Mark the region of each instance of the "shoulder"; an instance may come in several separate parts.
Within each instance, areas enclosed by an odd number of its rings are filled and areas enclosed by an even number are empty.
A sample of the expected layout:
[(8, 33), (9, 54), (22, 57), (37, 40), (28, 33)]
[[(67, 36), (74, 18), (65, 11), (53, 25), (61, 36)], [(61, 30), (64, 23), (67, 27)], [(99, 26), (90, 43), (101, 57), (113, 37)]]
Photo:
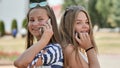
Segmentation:
[(64, 50), (64, 57), (66, 65), (71, 68), (80, 68), (77, 66), (79, 66), (77, 61), (75, 60), (79, 58), (76, 58), (76, 56), (75, 49), (73, 45), (70, 44), (66, 46)]
[(62, 48), (60, 44), (50, 44), (45, 48), (50, 48), (60, 50), (58, 49), (62, 50)]
[(44, 49), (46, 50), (47, 48), (48, 52), (54, 52), (52, 53), (56, 52), (54, 53), (58, 52), (60, 52), (56, 54), (58, 54), (62, 52), (62, 48), (61, 48), (60, 44), (50, 44)]
[(61, 45), (57, 43), (54, 44), (53, 42), (52, 44), (48, 44), (47, 48), (48, 47), (57, 47), (61, 48)]
[(68, 44), (64, 49), (64, 53), (67, 55), (70, 55), (73, 51), (74, 53), (74, 46), (71, 45), (73, 44)]

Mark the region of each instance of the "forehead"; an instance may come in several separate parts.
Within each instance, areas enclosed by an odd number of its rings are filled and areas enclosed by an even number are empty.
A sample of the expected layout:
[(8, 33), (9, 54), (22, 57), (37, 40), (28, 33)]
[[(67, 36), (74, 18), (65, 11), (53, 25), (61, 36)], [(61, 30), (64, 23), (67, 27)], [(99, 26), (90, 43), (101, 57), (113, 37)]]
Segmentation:
[(36, 9), (32, 9), (29, 14), (29, 16), (48, 16), (47, 11), (45, 9), (41, 8), (34, 8)]
[(85, 19), (86, 21), (87, 17), (85, 13), (86, 12), (81, 11), (79, 13), (78, 11), (77, 18), (78, 19)]

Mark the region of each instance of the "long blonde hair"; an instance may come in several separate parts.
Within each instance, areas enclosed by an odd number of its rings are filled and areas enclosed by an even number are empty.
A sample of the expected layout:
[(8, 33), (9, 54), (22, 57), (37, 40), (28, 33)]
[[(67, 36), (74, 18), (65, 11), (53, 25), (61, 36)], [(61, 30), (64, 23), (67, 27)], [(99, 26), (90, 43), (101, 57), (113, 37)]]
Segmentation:
[[(97, 49), (94, 39), (93, 34), (92, 27), (89, 15), (88, 14), (85, 9), (81, 6), (71, 6), (67, 8), (66, 9), (61, 19), (61, 21), (59, 27), (59, 31), (61, 38), (61, 44), (63, 48), (63, 54), (64, 52), (64, 48), (70, 44), (72, 44), (74, 46), (74, 50), (76, 54), (76, 59), (78, 54), (79, 54), (78, 51), (78, 46), (79, 46), (74, 37), (75, 36), (74, 23), (77, 16), (80, 11), (84, 12), (85, 13), (87, 17), (89, 22), (89, 26), (90, 28), (89, 33), (92, 44), (94, 47), (97, 53)], [(64, 64), (65, 68), (67, 63), (66, 62), (65, 56), (66, 57), (64, 54)], [(76, 60), (78, 61), (77, 58)]]

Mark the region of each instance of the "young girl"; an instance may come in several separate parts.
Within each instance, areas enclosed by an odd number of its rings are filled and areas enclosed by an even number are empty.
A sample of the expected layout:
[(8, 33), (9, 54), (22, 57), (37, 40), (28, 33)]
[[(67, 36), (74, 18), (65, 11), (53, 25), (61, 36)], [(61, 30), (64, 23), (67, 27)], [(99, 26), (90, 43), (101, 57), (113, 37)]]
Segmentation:
[(62, 39), (62, 40), (61, 44), (65, 46), (63, 46), (64, 60), (64, 67), (67, 68), (100, 68), (100, 67), (97, 57), (96, 52), (97, 54), (97, 49), (93, 36), (92, 26), (91, 23), (89, 16), (83, 7), (79, 6), (71, 6), (69, 7), (65, 10), (65, 11), (61, 20), (60, 26), (59, 27), (60, 35)]
[[(41, 67), (52, 68), (62, 68), (63, 66), (63, 58), (61, 46), (59, 45), (60, 39), (58, 31), (56, 19), (53, 11), (48, 5), (47, 2), (41, 2), (39, 3), (31, 3), (30, 6), (31, 9), (29, 11), (27, 16), (28, 20), (28, 27), (27, 44), (27, 50), (21, 55), (20, 56), (14, 63), (15, 66), (19, 68), (28, 68), (26, 67), (31, 68), (35, 67), (39, 68)], [(33, 40), (34, 38), (37, 39), (37, 43), (36, 41), (34, 42)]]

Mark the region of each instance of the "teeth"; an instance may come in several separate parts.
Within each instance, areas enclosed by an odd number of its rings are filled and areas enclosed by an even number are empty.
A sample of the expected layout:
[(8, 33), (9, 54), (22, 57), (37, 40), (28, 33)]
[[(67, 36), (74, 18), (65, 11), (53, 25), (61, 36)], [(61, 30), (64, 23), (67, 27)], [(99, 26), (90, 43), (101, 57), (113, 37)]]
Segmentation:
[(40, 27), (39, 30), (42, 34), (43, 32), (43, 27)]
[(40, 33), (42, 29), (40, 27), (39, 29)]
[(89, 33), (86, 31), (81, 31), (81, 33)]

